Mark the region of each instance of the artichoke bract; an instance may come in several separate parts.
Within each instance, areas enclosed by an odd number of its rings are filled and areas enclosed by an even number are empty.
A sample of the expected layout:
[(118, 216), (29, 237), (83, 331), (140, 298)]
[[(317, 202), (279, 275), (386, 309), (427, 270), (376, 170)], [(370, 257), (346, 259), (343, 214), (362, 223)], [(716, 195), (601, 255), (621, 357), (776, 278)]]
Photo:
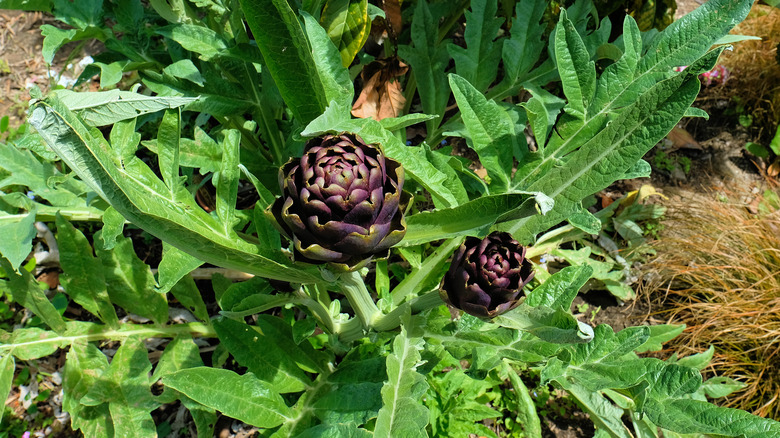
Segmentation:
[(402, 239), (406, 231), (401, 204), (404, 173), (402, 166), (396, 161), (384, 156), (378, 145), (367, 144), (358, 136), (348, 132), (337, 135), (327, 135), (308, 141), (302, 157), (290, 160), (279, 171), (279, 183), (283, 193), (271, 207), (271, 211), (282, 231), (293, 241), (295, 261), (319, 264), (330, 263), (342, 270), (352, 270), (361, 266), (374, 255), (384, 252)]
[(477, 317), (490, 318), (497, 316), (519, 305), (523, 287), (534, 277), (533, 264), (525, 257), (526, 249), (505, 232), (493, 232), (485, 238), (468, 237), (454, 255), (449, 269), (442, 280), (439, 291), (442, 298), (446, 303)]

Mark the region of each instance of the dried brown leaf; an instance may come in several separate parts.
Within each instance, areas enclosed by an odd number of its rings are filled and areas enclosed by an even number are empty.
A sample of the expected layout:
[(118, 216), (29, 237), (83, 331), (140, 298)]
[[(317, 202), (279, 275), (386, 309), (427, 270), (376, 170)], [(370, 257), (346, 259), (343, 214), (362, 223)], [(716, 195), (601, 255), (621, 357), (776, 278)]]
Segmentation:
[(680, 127), (675, 127), (669, 133), (666, 138), (672, 143), (665, 151), (668, 153), (675, 151), (679, 149), (691, 149), (702, 150), (702, 148), (689, 132)]
[(359, 118), (372, 118), (376, 120), (400, 116), (405, 104), (405, 99), (399, 78), (408, 72), (408, 66), (396, 58), (391, 58), (372, 62), (365, 66), (361, 74), (363, 81), (363, 88), (352, 108), (352, 115)]

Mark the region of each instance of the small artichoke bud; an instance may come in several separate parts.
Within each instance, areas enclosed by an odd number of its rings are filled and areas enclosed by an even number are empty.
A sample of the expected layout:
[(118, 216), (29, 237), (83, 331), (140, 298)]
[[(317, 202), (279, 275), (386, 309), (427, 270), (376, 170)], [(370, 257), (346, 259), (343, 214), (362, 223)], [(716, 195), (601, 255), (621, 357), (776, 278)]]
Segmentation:
[(506, 232), (494, 232), (483, 239), (468, 237), (454, 255), (449, 270), (445, 275), (440, 286), (440, 296), (448, 304), (477, 317), (492, 318), (508, 311), (519, 305), (523, 288), (534, 276), (532, 263), (525, 256), (526, 248), (522, 246)]
[(292, 240), (296, 260), (316, 264), (328, 263), (340, 270), (354, 270), (364, 265), (374, 255), (385, 252), (404, 237), (406, 227), (401, 206), (404, 171), (399, 163), (383, 155), (378, 145), (366, 144), (358, 135), (344, 133), (337, 135), (328, 135), (310, 140), (307, 144), (302, 157), (290, 160), (279, 171), (279, 181), (283, 194), (269, 209), (283, 233)]

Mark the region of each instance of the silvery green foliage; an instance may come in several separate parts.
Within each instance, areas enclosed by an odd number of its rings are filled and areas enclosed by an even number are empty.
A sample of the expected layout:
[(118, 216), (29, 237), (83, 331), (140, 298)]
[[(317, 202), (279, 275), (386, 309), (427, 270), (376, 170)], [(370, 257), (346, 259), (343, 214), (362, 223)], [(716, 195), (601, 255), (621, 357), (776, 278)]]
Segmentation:
[[(699, 372), (712, 357), (706, 353), (670, 362), (640, 356), (680, 333), (681, 326), (631, 327), (616, 333), (607, 324), (592, 328), (570, 314), (572, 300), (594, 273), (589, 264), (575, 264), (532, 284), (514, 309), (490, 321), (464, 315), (454, 320), (435, 290), (460, 242), (503, 230), (525, 247), (563, 220), (582, 232), (598, 232), (601, 222), (582, 207), (583, 199), (617, 180), (647, 173), (641, 157), (687, 114), (699, 90), (698, 73), (712, 68), (723, 48), (711, 46), (747, 15), (750, 0), (712, 0), (647, 41), (629, 16), (623, 24), (592, 20), (590, 1), (580, 1), (564, 13), (547, 38), (543, 0), (517, 2), (513, 17), (496, 18), (496, 0), (473, 1), (466, 15), (465, 47), (443, 44), (438, 34), (463, 13), (456, 2), (412, 2), (410, 41), (400, 41), (399, 54), (412, 68), (422, 110), (379, 121), (350, 118), (355, 89), (341, 58), (355, 55), (350, 39), (366, 30), (366, 1), (223, 0), (124, 2), (54, 0), (50, 2), (0, 0), (2, 6), (52, 9), (66, 28), (44, 27), (44, 51), (49, 60), (64, 43), (97, 37), (116, 55), (110, 63), (94, 62), (82, 79), (100, 73), (103, 87), (115, 85), (125, 72), (137, 72), (145, 91), (55, 92), (32, 102), (28, 121), (38, 132), (0, 148), (3, 190), (22, 188), (34, 194), (4, 193), (0, 199), (0, 232), (24, 238), (0, 242), (0, 289), (39, 318), (42, 324), (0, 333), (0, 391), (10, 391), (16, 361), (32, 360), (68, 349), (63, 375), (63, 408), (86, 436), (156, 436), (152, 410), (177, 400), (189, 410), (200, 436), (212, 436), (218, 413), (260, 428), (264, 436), (494, 436), (481, 421), (503, 416), (485, 402), (498, 406), (507, 377), (515, 391), (528, 391), (514, 370), (526, 369), (542, 383), (565, 389), (588, 412), (600, 436), (651, 437), (681, 433), (766, 437), (780, 435), (779, 423), (708, 403), (704, 394), (724, 395), (739, 387), (738, 382), (703, 381)], [(367, 284), (362, 271), (339, 273), (295, 262), (264, 210), (279, 196), (278, 170), (290, 157), (299, 156), (306, 138), (342, 132), (354, 133), (403, 166), (411, 202), (406, 218), (407, 233), (386, 258), (371, 265), (373, 284)], [(90, 322), (66, 318), (21, 265), (32, 244), (34, 220), (55, 222), (66, 298), (83, 308)], [(163, 255), (156, 275), (135, 254), (132, 242), (122, 234), (126, 221), (163, 241)], [(188, 273), (205, 262), (255, 276), (239, 283), (214, 274), (208, 302)], [(477, 177), (467, 159), (437, 147), (444, 136), (462, 136), (487, 176)], [(531, 396), (522, 393), (514, 402), (527, 432), (540, 430)], [(195, 172), (211, 177), (215, 199), (207, 212), (195, 199)], [(252, 186), (259, 197), (253, 210), (236, 209), (239, 189)], [(428, 130), (425, 143), (405, 145), (406, 127), (423, 122)], [(89, 241), (74, 222), (102, 220), (103, 230)], [(153, 364), (143, 339), (171, 339)], [(594, 63), (597, 50), (606, 44), (616, 56), (600, 73)], [(523, 88), (532, 96), (518, 106), (503, 100)], [(111, 361), (98, 347), (103, 340), (120, 342)], [(564, 95), (556, 96), (542, 86), (557, 80)], [(609, 41), (611, 26), (622, 26), (622, 39)], [(526, 144), (525, 128), (534, 135), (535, 149)], [(211, 338), (210, 362), (201, 347)], [(325, 6), (328, 30), (319, 24)], [(451, 97), (458, 107), (446, 112)]]

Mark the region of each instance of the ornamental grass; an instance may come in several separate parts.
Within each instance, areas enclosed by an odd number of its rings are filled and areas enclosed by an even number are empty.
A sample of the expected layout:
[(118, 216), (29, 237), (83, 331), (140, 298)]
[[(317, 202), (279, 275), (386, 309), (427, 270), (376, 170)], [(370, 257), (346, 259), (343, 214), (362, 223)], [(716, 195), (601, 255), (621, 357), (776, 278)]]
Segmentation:
[(747, 206), (700, 197), (700, 201), (680, 200), (668, 210), (664, 233), (656, 245), (658, 256), (647, 267), (654, 279), (647, 282), (647, 295), (653, 303), (656, 315), (673, 323), (685, 323), (687, 327), (683, 334), (666, 346), (680, 357), (704, 351), (712, 344), (715, 348), (714, 358), (705, 373), (729, 377), (743, 382), (746, 387), (719, 401), (724, 406), (741, 408), (760, 416), (776, 419), (780, 418), (780, 210), (761, 214), (750, 214)]

